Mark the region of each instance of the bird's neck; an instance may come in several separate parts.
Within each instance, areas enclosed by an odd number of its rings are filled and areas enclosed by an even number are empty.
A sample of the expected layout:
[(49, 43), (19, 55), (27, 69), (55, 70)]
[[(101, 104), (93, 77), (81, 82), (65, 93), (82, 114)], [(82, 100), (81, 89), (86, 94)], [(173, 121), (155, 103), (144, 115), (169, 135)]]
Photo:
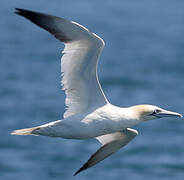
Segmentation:
[(139, 118), (139, 116), (135, 113), (134, 112), (132, 109), (133, 108), (127, 107), (129, 108), (125, 108), (114, 106), (114, 114), (115, 112), (114, 116), (117, 117), (117, 120), (118, 118), (121, 125), (119, 126), (125, 127), (125, 128), (134, 126), (142, 122), (143, 122), (143, 120)]

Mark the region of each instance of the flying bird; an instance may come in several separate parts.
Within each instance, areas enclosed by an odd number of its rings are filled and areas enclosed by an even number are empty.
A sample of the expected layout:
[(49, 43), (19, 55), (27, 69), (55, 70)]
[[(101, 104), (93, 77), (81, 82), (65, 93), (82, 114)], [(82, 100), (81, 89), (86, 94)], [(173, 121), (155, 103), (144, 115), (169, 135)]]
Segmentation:
[(120, 107), (110, 104), (105, 96), (98, 79), (97, 72), (97, 67), (99, 58), (104, 46), (104, 41), (99, 37), (81, 25), (75, 22), (66, 20), (62, 18), (46, 14), (23, 9), (16, 8), (16, 12), (15, 13), (26, 18), (35, 24), (44, 29), (56, 37), (59, 41), (63, 42), (65, 46), (61, 60), (61, 68), (62, 78), (61, 83), (66, 95), (65, 103), (67, 107), (62, 119), (35, 127), (17, 130), (14, 131), (10, 134), (17, 135), (38, 135), (54, 137), (59, 137), (69, 139), (81, 139), (83, 140), (91, 138), (96, 138), (101, 144), (101, 146), (78, 171), (76, 171), (74, 175), (78, 174), (80, 172), (93, 166), (117, 151), (131, 141), (138, 134), (137, 130), (130, 128), (142, 122), (154, 119), (166, 117), (182, 117), (182, 115), (178, 113), (169, 111), (153, 105), (137, 105), (125, 108)]

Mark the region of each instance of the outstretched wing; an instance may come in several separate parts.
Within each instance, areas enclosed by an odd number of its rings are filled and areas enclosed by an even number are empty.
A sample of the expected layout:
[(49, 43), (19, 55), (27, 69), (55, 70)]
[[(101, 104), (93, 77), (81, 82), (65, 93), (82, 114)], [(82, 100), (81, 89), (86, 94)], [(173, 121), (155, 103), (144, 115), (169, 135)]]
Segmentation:
[(104, 106), (107, 102), (98, 80), (97, 71), (98, 60), (102, 50), (104, 46), (103, 40), (93, 33), (84, 27), (79, 24), (75, 22), (66, 20), (62, 18), (57, 17), (45, 14), (17, 8), (16, 14), (18, 14), (28, 19), (35, 24), (46, 30), (52, 34), (58, 39), (65, 44), (64, 53), (61, 63), (62, 79), (63, 90), (65, 90), (66, 96), (65, 102), (67, 109), (64, 115), (65, 118), (69, 116), (87, 111), (90, 108)]
[(84, 165), (73, 175), (76, 175), (82, 171), (91, 167), (103, 160), (123, 147), (131, 141), (138, 133), (136, 130), (129, 128), (128, 128), (121, 132), (118, 132), (101, 136), (97, 137), (97, 138), (100, 142), (102, 145), (102, 147), (96, 151)]

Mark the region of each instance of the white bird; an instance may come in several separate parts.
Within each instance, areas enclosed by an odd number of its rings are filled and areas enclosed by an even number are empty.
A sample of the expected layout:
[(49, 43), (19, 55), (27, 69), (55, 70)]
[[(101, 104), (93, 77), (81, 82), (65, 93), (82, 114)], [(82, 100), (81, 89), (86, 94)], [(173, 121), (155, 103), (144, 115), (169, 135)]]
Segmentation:
[(129, 143), (138, 133), (136, 130), (129, 128), (147, 120), (165, 117), (182, 117), (182, 115), (178, 113), (165, 110), (159, 107), (151, 105), (140, 105), (124, 108), (115, 106), (109, 103), (104, 94), (98, 80), (97, 71), (98, 60), (104, 45), (104, 41), (98, 36), (76, 22), (70, 21), (50, 15), (17, 8), (15, 13), (28, 19), (32, 22), (51, 33), (58, 39), (65, 44), (63, 55), (61, 61), (62, 82), (63, 88), (66, 94), (66, 98), (65, 102), (67, 109), (64, 115), (63, 119), (59, 120), (39, 126), (31, 128), (16, 130), (10, 133), (16, 135), (38, 135), (54, 137), (60, 137), (68, 139), (83, 139), (96, 138), (102, 145), (100, 149), (92, 155), (88, 161), (73, 175), (75, 175), (84, 170), (93, 166), (120, 149), (122, 147)]

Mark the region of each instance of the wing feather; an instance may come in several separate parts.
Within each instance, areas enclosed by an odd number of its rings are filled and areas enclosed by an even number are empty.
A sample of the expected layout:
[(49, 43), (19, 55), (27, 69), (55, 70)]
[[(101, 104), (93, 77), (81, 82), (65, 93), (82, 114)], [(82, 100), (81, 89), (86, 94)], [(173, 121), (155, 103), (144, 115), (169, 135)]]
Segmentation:
[(62, 81), (61, 82), (63, 86), (63, 90), (65, 90), (66, 96), (65, 102), (67, 109), (64, 114), (64, 118), (69, 116), (87, 111), (93, 108), (97, 108), (106, 104), (107, 100), (103, 92), (98, 80), (97, 71), (98, 60), (102, 50), (104, 46), (104, 43), (102, 39), (84, 27), (77, 23), (72, 21), (65, 20), (65, 19), (50, 15), (32, 11), (17, 8), (16, 13), (28, 19), (35, 24), (51, 33), (53, 35), (58, 39), (65, 44), (65, 46), (62, 57), (61, 62)]
[(103, 160), (117, 151), (121, 148), (128, 144), (138, 133), (136, 130), (129, 128), (128, 128), (121, 132), (118, 132), (101, 136), (97, 137), (97, 138), (100, 142), (102, 145), (102, 147), (96, 151), (84, 165), (73, 175), (76, 175), (82, 171), (87, 169), (93, 166)]

